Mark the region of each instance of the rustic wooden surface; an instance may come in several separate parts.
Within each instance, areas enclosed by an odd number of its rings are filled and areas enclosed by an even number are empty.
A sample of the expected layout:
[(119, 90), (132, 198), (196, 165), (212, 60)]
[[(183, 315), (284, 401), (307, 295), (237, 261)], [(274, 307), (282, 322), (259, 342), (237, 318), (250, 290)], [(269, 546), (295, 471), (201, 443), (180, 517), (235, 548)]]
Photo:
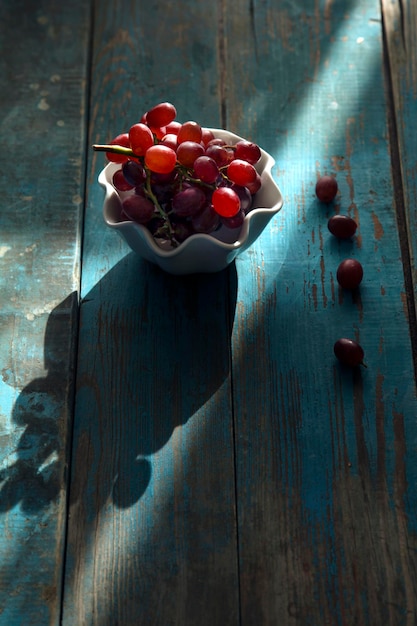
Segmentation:
[(0, 258), (0, 524), (0, 624), (58, 624), (60, 615), (69, 455), (71, 438), (75, 348), (77, 340), (77, 299), (80, 269), (80, 233), (82, 225), (87, 92), (86, 87), (90, 17), (89, 2), (79, 0), (68, 6), (46, 1), (17, 0), (0, 4), (0, 117), (2, 144), (0, 159), (1, 173)]
[[(417, 14), (413, 0), (230, 2), (159, 3), (75, 1), (70, 7), (48, 1), (5, 0), (0, 7), (2, 168), (3, 209), (0, 218), (1, 353), (0, 410), (0, 625), (149, 625), (414, 625), (417, 621), (417, 411), (413, 348), (416, 344), (416, 129), (417, 91), (415, 42)], [(211, 276), (171, 277), (138, 258), (102, 222), (103, 192), (96, 179), (106, 161), (89, 147), (127, 129), (148, 108), (163, 99), (175, 102), (180, 120), (195, 119), (209, 126), (223, 126), (260, 144), (277, 159), (273, 173), (284, 194), (285, 205), (252, 248), (225, 271)], [(333, 343), (339, 336), (357, 337), (365, 348), (367, 368), (351, 371), (334, 362)], [(339, 290), (335, 276), (338, 263), (348, 255), (360, 259), (366, 272), (359, 293), (352, 295)], [(338, 242), (327, 232), (327, 218), (335, 212), (347, 212), (359, 221), (358, 235), (350, 242)], [(315, 180), (321, 173), (335, 173), (341, 190), (334, 205), (324, 208), (314, 197)]]

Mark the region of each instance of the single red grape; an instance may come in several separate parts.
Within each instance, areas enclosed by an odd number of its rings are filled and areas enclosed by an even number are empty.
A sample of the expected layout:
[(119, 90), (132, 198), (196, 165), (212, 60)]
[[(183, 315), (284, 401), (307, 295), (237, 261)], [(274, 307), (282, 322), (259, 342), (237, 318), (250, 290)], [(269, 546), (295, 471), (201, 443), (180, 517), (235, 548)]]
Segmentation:
[(202, 139), (202, 128), (197, 122), (190, 121), (183, 123), (178, 133), (178, 145), (185, 141), (191, 141), (199, 143)]
[(254, 181), (250, 183), (249, 182), (246, 186), (250, 193), (252, 195), (256, 194), (262, 186), (262, 182), (260, 174), (256, 171), (256, 177)]
[(356, 341), (346, 338), (341, 338), (335, 342), (334, 347), (334, 353), (338, 360), (342, 363), (349, 366), (354, 367), (361, 365), (365, 366), (364, 361), (364, 351), (362, 347)]
[(258, 145), (254, 143), (245, 140), (241, 140), (235, 144), (235, 159), (241, 159), (250, 163), (253, 165), (257, 163), (261, 156), (261, 151)]
[(214, 144), (210, 144), (212, 145), (207, 146), (205, 154), (212, 159), (217, 163), (218, 167), (222, 167), (227, 165), (230, 161), (229, 156), (229, 151), (221, 145)]
[(175, 120), (166, 125), (166, 130), (167, 134), (173, 134), (178, 135), (179, 130), (181, 127), (181, 123)]
[(143, 156), (148, 148), (154, 144), (154, 138), (152, 132), (148, 126), (142, 123), (137, 123), (132, 126), (129, 131), (129, 137), (130, 145), (134, 153), (139, 156)]
[(319, 178), (316, 184), (315, 190), (317, 198), (322, 202), (326, 203), (330, 203), (335, 197), (337, 193), (338, 189), (337, 182), (335, 178), (331, 176), (326, 175)]
[(339, 214), (331, 217), (328, 221), (328, 228), (331, 233), (336, 237), (340, 239), (348, 239), (354, 235), (357, 229), (357, 224), (354, 219), (348, 216)]
[(154, 213), (154, 205), (150, 200), (140, 195), (130, 195), (123, 201), (122, 206), (124, 214), (128, 216), (132, 220), (141, 224), (145, 224), (150, 221)]
[(242, 186), (247, 186), (254, 183), (257, 177), (257, 172), (253, 165), (241, 159), (235, 159), (227, 166), (227, 176), (232, 182)]
[(213, 209), (210, 205), (206, 205), (200, 212), (192, 216), (191, 220), (191, 224), (194, 232), (199, 233), (210, 233), (214, 231), (219, 227), (220, 223), (220, 216)]
[(214, 139), (214, 135), (212, 131), (206, 128), (202, 128), (202, 138), (201, 140), (205, 146), (212, 140)]
[(176, 162), (176, 155), (175, 151), (168, 147), (160, 144), (157, 144), (150, 147), (145, 154), (145, 165), (153, 172), (163, 174), (168, 174), (175, 168)]
[(179, 143), (176, 152), (176, 158), (184, 167), (191, 168), (197, 158), (204, 155), (204, 150), (203, 146), (199, 143), (194, 141), (186, 141)]
[(228, 187), (220, 187), (215, 190), (212, 195), (212, 202), (214, 210), (222, 217), (234, 217), (240, 210), (240, 200), (235, 191)]
[(120, 169), (115, 172), (112, 178), (112, 181), (114, 186), (118, 191), (125, 192), (133, 189), (135, 187), (134, 183), (133, 186), (125, 177), (122, 170)]
[(341, 287), (345, 289), (352, 290), (358, 287), (362, 280), (363, 276), (363, 268), (359, 261), (349, 258), (342, 261), (338, 267), (336, 276), (337, 280)]
[(144, 183), (146, 179), (146, 173), (142, 164), (132, 160), (127, 160), (122, 166), (122, 170), (124, 178), (132, 185), (132, 187), (140, 185)]
[(167, 102), (163, 102), (158, 104), (149, 110), (146, 114), (146, 122), (150, 127), (154, 128), (158, 128), (163, 127), (171, 123), (175, 118), (177, 113), (175, 107), (171, 103)]
[(193, 167), (195, 176), (205, 183), (211, 184), (215, 183), (219, 174), (219, 169), (215, 161), (211, 158), (207, 156), (203, 155), (198, 157), (194, 162)]
[(165, 135), (164, 135), (161, 140), (161, 144), (169, 147), (176, 151), (178, 145), (177, 140), (177, 135), (174, 133), (169, 133)]
[(236, 192), (239, 197), (241, 205), (241, 208), (246, 215), (252, 207), (252, 200), (253, 202), (252, 196), (248, 189), (239, 185), (233, 184), (231, 188)]
[(242, 226), (243, 223), (245, 218), (245, 212), (241, 209), (240, 209), (237, 214), (231, 217), (221, 217), (221, 221), (224, 226), (231, 229), (235, 229)]
[(222, 139), (217, 137), (217, 139), (215, 136), (215, 138), (209, 141), (207, 145), (207, 147), (214, 145), (223, 146), (227, 145), (225, 140)]
[(183, 217), (191, 216), (202, 210), (207, 201), (205, 192), (201, 188), (194, 186), (190, 186), (183, 189), (175, 194), (172, 199), (172, 208), (176, 215)]

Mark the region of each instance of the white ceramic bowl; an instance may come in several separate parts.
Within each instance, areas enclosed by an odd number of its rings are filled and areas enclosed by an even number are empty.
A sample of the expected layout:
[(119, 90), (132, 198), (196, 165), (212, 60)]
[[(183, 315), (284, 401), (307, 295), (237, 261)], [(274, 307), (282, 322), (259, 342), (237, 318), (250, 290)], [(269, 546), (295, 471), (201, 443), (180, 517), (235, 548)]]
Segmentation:
[[(236, 256), (253, 244), (275, 214), (282, 208), (283, 198), (280, 190), (270, 174), (275, 161), (268, 153), (261, 149), (261, 157), (255, 167), (261, 176), (262, 184), (261, 188), (254, 197), (253, 207), (246, 217), (242, 226), (234, 230), (223, 227), (211, 234), (195, 234), (189, 237), (175, 249), (164, 249), (158, 244), (145, 226), (129, 221), (120, 221), (121, 201), (118, 193), (112, 184), (112, 178), (115, 171), (121, 167), (117, 164), (110, 163), (101, 171), (98, 180), (105, 190), (103, 213), (106, 224), (122, 236), (133, 251), (145, 259), (156, 264), (165, 271), (175, 275), (201, 273), (209, 273), (223, 270), (234, 260)], [(214, 135), (233, 145), (243, 138), (230, 132), (219, 129), (211, 129)]]

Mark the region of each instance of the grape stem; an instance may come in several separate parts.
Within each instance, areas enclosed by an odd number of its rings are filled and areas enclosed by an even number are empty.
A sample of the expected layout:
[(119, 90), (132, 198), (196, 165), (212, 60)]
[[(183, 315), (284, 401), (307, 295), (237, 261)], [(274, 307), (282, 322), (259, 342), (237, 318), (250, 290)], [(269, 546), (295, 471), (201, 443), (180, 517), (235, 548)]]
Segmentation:
[(152, 190), (151, 183), (151, 175), (150, 171), (146, 167), (146, 175), (147, 175), (145, 188), (145, 192), (154, 205), (156, 209), (164, 221), (165, 228), (167, 232), (167, 235), (172, 245), (175, 247), (177, 246), (177, 241), (175, 240), (174, 233), (171, 222), (168, 215), (161, 206), (157, 198)]
[(200, 186), (205, 187), (211, 190), (213, 190), (216, 188), (215, 185), (208, 183), (205, 182), (200, 179), (192, 177), (192, 176), (187, 173), (186, 176), (186, 180), (190, 182), (194, 183)]
[(141, 158), (134, 153), (132, 149), (123, 146), (115, 145), (103, 145), (93, 144), (92, 148), (96, 151), (114, 153), (137, 158)]

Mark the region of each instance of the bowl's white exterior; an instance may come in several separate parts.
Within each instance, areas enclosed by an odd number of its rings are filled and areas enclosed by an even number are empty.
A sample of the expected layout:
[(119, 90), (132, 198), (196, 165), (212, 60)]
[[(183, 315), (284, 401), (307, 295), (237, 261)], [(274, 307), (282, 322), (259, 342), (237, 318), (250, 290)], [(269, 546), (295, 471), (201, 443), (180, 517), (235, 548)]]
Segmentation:
[[(145, 259), (156, 264), (171, 274), (211, 273), (225, 269), (235, 258), (240, 253), (252, 245), (274, 215), (282, 208), (283, 200), (280, 190), (270, 174), (275, 161), (269, 154), (261, 149), (261, 158), (255, 166), (262, 179), (262, 186), (254, 199), (254, 207), (245, 218), (243, 225), (234, 232), (224, 227), (212, 234), (196, 234), (189, 237), (175, 249), (163, 249), (156, 242), (146, 227), (131, 221), (120, 221), (121, 202), (118, 193), (112, 185), (112, 178), (115, 171), (121, 167), (117, 164), (110, 163), (101, 171), (98, 180), (105, 190), (103, 213), (104, 219), (107, 225), (118, 232), (126, 241), (132, 250)], [(211, 128), (214, 135), (233, 145), (243, 138), (224, 130)]]

